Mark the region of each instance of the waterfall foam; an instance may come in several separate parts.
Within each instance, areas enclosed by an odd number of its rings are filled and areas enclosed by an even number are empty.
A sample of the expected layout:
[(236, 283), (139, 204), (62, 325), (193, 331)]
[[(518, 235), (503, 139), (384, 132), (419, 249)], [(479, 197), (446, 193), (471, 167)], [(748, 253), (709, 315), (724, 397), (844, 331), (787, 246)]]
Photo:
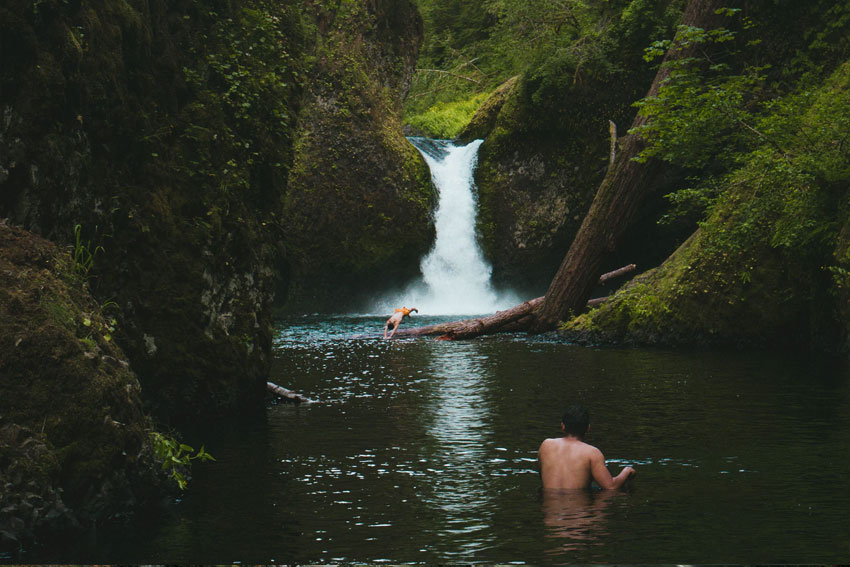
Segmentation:
[(405, 305), (418, 308), (422, 315), (477, 315), (491, 313), (518, 303), (514, 294), (500, 293), (493, 289), (490, 279), (492, 268), (485, 260), (477, 243), (475, 232), (477, 208), (474, 193), (473, 171), (477, 163), (478, 150), (483, 140), (477, 140), (465, 146), (456, 146), (450, 141), (410, 138), (427, 162), (439, 194), (438, 206), (435, 214), (436, 238), (433, 248), (421, 261), (422, 278), (402, 292), (383, 299), (374, 306), (374, 312), (391, 312), (394, 307)]

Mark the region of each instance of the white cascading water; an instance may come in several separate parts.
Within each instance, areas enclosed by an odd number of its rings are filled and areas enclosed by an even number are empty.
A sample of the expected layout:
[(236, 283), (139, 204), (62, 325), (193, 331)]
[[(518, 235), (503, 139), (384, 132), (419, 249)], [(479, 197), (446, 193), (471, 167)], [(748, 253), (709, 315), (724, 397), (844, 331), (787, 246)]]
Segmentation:
[(411, 142), (417, 147), (429, 166), (439, 197), (435, 218), (436, 236), (434, 247), (421, 261), (422, 280), (411, 285), (402, 293), (383, 299), (376, 307), (375, 312), (392, 312), (393, 308), (402, 306), (416, 307), (421, 315), (476, 315), (493, 313), (516, 304), (516, 298), (509, 294), (498, 293), (492, 288), (490, 280), (492, 268), (484, 259), (475, 236), (476, 212), (473, 175), (481, 139), (464, 146), (455, 146), (451, 142), (412, 138)]

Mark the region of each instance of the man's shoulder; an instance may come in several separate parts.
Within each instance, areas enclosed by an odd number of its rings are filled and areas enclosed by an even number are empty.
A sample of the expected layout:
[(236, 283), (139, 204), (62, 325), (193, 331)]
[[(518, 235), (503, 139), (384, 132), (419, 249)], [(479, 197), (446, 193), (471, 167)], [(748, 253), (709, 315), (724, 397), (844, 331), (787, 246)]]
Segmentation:
[(604, 461), (604, 457), (602, 451), (596, 447), (592, 445), (588, 444), (584, 444), (583, 451), (586, 456), (591, 460), (595, 461), (600, 459)]
[(590, 456), (594, 455), (601, 454), (601, 451), (596, 447), (592, 445), (582, 441), (577, 446), (580, 451), (584, 454), (586, 454)]

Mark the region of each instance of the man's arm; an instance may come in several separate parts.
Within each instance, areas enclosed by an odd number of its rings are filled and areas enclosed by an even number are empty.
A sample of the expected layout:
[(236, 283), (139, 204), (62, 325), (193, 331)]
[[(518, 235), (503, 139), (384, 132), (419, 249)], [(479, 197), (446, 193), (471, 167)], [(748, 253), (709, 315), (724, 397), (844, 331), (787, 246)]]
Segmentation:
[(403, 320), (403, 316), (399, 313), (397, 313), (390, 320), (393, 324), (393, 328), (389, 336), (389, 339), (392, 339), (394, 335), (399, 328)]
[(619, 489), (626, 481), (630, 477), (635, 474), (635, 470), (631, 466), (624, 467), (620, 473), (616, 477), (612, 477), (606, 466), (603, 454), (596, 448), (591, 458), (591, 471), (593, 478), (602, 489)]

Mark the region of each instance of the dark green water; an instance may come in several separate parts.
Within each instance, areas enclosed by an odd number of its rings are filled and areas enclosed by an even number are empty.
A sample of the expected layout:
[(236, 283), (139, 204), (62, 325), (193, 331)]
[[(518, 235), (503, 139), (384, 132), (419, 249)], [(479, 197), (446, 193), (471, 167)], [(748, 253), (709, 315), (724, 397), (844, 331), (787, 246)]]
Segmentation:
[[(272, 381), (319, 401), (310, 405), (270, 405), (254, 424), (208, 432), (207, 447), (219, 461), (198, 467), (192, 488), (167, 516), (123, 539), (103, 534), (63, 557), (67, 561), (182, 563), (480, 562), (565, 563), (847, 563), (850, 556), (850, 376), (846, 363), (813, 357), (802, 360), (767, 354), (598, 349), (563, 344), (546, 337), (503, 336), (453, 343), (426, 339), (386, 341), (352, 336), (381, 329), (383, 320), (372, 318), (304, 318), (280, 323)], [(602, 449), (613, 473), (630, 463), (639, 471), (630, 491), (549, 497), (540, 493), (535, 454), (542, 439), (557, 435), (561, 407), (577, 398), (589, 405), (592, 425), (588, 441)]]

